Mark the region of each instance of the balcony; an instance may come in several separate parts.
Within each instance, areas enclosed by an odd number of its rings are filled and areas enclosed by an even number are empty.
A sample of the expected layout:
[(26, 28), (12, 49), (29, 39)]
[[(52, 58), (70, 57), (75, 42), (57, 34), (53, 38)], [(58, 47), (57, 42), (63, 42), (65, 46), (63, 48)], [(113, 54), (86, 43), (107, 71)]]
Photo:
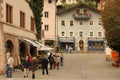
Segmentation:
[(73, 16), (75, 20), (87, 20), (91, 18), (91, 14), (81, 14), (73, 13), (72, 16)]

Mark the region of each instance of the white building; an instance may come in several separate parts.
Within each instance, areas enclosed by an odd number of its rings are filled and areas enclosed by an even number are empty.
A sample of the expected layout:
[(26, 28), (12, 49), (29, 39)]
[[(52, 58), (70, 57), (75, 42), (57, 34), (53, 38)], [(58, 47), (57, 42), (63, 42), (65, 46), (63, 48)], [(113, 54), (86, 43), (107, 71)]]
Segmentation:
[(85, 4), (81, 3), (82, 4), (76, 4), (75, 6), (62, 10), (61, 9), (58, 13), (57, 11), (57, 24), (56, 22), (57, 27), (56, 32), (57, 30), (58, 39), (57, 37), (59, 45), (63, 48), (64, 51), (66, 46), (66, 45), (71, 46), (72, 46), (72, 48), (76, 51), (85, 51), (83, 52), (90, 51), (103, 51), (104, 49), (104, 30), (102, 24), (101, 18), (101, 14), (99, 10), (91, 7)]

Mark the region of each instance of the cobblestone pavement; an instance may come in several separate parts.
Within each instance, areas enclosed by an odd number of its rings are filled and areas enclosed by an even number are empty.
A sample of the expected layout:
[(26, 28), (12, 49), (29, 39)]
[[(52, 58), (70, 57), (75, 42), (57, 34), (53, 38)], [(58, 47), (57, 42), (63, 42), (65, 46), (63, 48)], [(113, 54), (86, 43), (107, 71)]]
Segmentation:
[[(94, 54), (90, 53), (87, 53), (83, 54), (69, 54), (65, 55), (64, 66), (60, 67), (60, 69), (58, 70), (54, 69), (56, 70), (49, 70), (49, 75), (44, 75), (43, 77), (42, 72), (41, 70), (37, 70), (36, 77), (37, 78), (33, 80), (120, 80), (120, 67), (115, 67), (111, 66), (112, 62), (113, 61), (106, 61), (106, 57), (105, 54), (103, 54), (97, 53), (99, 54), (93, 53)], [(5, 75), (0, 75), (0, 80), (32, 80), (31, 75), (31, 71), (29, 76), (28, 78), (24, 78), (23, 76), (23, 72), (19, 71), (15, 71), (13, 74), (13, 78), (5, 78)]]

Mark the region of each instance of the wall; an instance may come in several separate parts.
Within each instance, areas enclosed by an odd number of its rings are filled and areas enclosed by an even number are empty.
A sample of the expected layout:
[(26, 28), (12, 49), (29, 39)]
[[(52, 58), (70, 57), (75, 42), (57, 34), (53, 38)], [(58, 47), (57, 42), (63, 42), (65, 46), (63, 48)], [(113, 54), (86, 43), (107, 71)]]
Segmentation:
[[(42, 30), (44, 30), (44, 35), (44, 39), (47, 40), (55, 40), (55, 0), (52, 0), (52, 3), (48, 3), (48, 0), (44, 0), (44, 4), (43, 15), (42, 19), (43, 23), (42, 26)], [(49, 17), (47, 18), (44, 17), (45, 14), (44, 13), (45, 11), (49, 12)], [(44, 29), (44, 25), (49, 25), (49, 29), (50, 30), (46, 31)]]

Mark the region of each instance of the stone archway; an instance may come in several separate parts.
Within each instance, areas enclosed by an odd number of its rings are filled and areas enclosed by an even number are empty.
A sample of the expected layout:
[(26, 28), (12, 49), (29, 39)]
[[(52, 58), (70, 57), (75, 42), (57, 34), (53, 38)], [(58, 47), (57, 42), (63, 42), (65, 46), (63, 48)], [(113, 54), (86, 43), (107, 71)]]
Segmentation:
[(80, 40), (79, 43), (80, 52), (83, 52), (84, 50), (84, 41), (82, 40)]
[(26, 44), (23, 42), (21, 42), (19, 46), (19, 53), (20, 59), (25, 58), (26, 54), (27, 55), (26, 51), (27, 47), (26, 49)]
[(11, 40), (7, 40), (5, 44), (5, 49), (6, 51), (4, 52), (8, 52), (12, 53), (13, 52), (13, 48), (14, 48), (13, 44)]
[(5, 61), (7, 61), (7, 53), (10, 52), (8, 53), (13, 54), (14, 51), (13, 50), (14, 47), (12, 41), (11, 40), (7, 40), (5, 43), (5, 54), (6, 52), (5, 57)]

